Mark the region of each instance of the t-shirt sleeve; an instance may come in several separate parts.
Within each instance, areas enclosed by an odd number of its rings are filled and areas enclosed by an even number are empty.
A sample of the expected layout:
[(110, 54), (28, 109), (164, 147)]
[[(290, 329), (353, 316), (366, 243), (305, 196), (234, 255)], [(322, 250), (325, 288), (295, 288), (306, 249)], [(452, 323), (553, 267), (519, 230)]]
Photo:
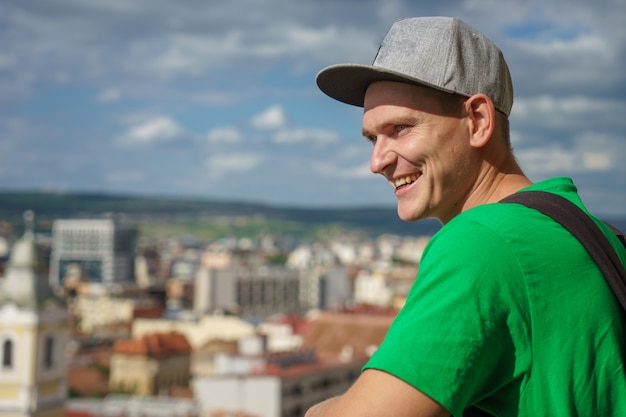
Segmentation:
[(464, 408), (506, 387), (509, 382), (521, 374), (520, 370), (530, 359), (528, 346), (518, 346), (529, 342), (524, 318), (520, 316), (526, 302), (524, 285), (519, 266), (504, 239), (482, 225), (469, 221), (445, 227), (432, 238), (423, 255), (419, 272), (404, 306), (392, 324), (384, 341), (365, 367), (383, 370), (403, 380), (438, 402), (454, 415), (461, 415)]

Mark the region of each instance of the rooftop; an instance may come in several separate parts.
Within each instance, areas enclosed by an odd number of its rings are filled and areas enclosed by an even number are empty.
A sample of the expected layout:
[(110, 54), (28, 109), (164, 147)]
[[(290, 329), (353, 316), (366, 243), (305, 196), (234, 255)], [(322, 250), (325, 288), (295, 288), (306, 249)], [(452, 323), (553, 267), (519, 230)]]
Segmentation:
[(191, 352), (191, 347), (187, 339), (183, 334), (176, 332), (158, 333), (147, 334), (139, 338), (130, 340), (118, 340), (114, 345), (113, 352), (120, 354), (141, 355), (155, 357), (165, 356)]

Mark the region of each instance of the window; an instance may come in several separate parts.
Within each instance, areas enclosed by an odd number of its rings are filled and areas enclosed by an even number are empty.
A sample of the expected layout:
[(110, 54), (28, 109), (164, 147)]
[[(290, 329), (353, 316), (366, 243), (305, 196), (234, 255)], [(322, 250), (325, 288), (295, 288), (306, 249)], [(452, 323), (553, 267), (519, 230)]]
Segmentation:
[(47, 368), (52, 368), (54, 364), (54, 338), (51, 336), (47, 336), (45, 340), (45, 344), (44, 351), (45, 354), (44, 359), (44, 366)]
[(10, 340), (5, 340), (2, 344), (2, 369), (8, 369), (13, 368), (13, 364), (14, 360), (13, 355), (13, 342)]

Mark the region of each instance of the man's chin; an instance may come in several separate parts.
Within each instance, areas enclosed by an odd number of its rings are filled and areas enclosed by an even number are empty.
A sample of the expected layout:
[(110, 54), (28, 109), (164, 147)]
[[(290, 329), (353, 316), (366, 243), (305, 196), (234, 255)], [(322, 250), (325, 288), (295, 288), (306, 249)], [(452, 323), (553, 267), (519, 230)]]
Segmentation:
[(424, 218), (425, 217), (421, 216), (417, 213), (410, 212), (406, 212), (402, 211), (400, 207), (398, 206), (397, 212), (398, 216), (402, 221), (409, 222), (415, 222), (420, 220)]

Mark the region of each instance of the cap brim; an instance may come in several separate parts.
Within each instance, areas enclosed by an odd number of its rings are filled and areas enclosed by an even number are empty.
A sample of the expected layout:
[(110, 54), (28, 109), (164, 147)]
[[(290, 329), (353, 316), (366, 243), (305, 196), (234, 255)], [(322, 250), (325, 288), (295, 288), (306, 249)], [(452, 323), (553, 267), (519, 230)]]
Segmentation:
[(445, 92), (454, 93), (454, 91), (445, 89), (401, 73), (378, 67), (356, 64), (336, 64), (323, 69), (316, 75), (316, 82), (321, 91), (330, 97), (347, 104), (363, 107), (364, 103), (364, 97), (368, 86), (373, 83), (379, 81), (388, 81), (399, 82), (429, 87)]

